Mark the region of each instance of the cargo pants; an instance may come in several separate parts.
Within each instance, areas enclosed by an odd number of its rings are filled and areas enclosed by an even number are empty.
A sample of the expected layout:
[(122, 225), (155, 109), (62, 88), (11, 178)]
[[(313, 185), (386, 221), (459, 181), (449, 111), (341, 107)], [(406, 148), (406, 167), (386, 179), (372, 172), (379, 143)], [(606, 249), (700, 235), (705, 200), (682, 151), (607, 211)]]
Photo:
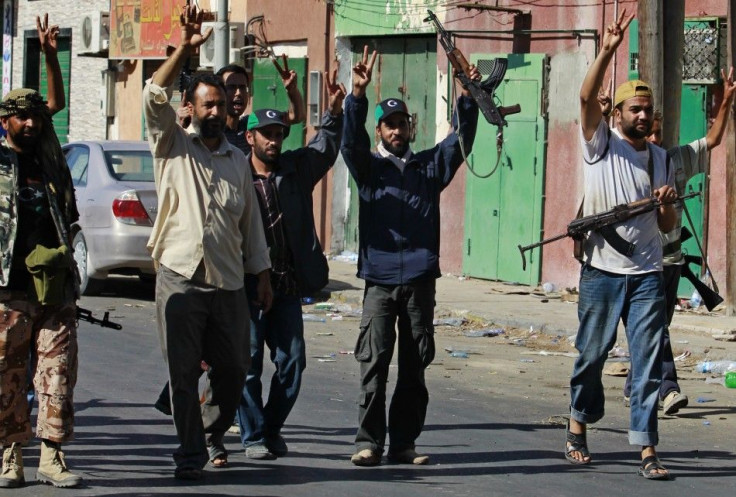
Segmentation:
[(379, 453), (383, 453), (387, 429), (385, 409), (389, 367), (397, 339), (396, 326), (398, 320), (398, 376), (390, 406), (388, 420), (389, 452), (398, 452), (413, 447), (423, 428), (428, 402), (428, 391), (425, 383), (424, 370), (433, 360), (435, 352), (433, 320), (436, 282), (434, 278), (402, 285), (383, 285), (366, 282), (360, 332), (355, 351), (355, 358), (360, 362), (361, 388), (359, 403), (359, 425), (354, 445), (358, 451), (369, 449)]
[[(27, 365), (29, 358), (30, 347), (35, 347), (37, 362), (33, 379), (38, 405), (36, 437), (58, 443), (63, 443), (73, 438), (74, 413), (73, 402), (73, 391), (77, 379), (78, 357), (76, 318), (76, 305), (72, 302), (59, 305), (48, 306), (29, 301), (23, 292), (0, 292), (0, 444), (6, 446), (16, 442), (26, 442), (31, 438), (30, 413), (27, 397), (28, 374)], [(35, 342), (31, 344), (35, 332)]]

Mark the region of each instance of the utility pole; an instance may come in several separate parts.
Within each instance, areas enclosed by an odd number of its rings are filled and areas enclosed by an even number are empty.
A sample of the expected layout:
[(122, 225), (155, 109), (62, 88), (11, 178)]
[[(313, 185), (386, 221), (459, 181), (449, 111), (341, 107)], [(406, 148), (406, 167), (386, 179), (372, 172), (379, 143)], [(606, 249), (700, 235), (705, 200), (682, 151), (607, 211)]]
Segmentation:
[(637, 15), (639, 22), (639, 74), (641, 79), (651, 85), (654, 95), (654, 107), (662, 110), (663, 98), (663, 47), (663, 2), (659, 0), (639, 0)]
[(663, 2), (663, 47), (667, 47), (662, 51), (663, 65), (663, 82), (666, 82), (661, 89), (662, 98), (663, 128), (663, 147), (667, 149), (679, 145), (683, 67), (684, 34), (685, 0), (670, 0)]
[(229, 63), (229, 36), (228, 13), (229, 9), (228, 0), (218, 0), (217, 5), (217, 12), (216, 21), (213, 34), (215, 46), (214, 59), (214, 73)]
[[(736, 129), (734, 119), (733, 105), (729, 113), (725, 144), (727, 149), (726, 172), (726, 281), (726, 292), (725, 299), (727, 316), (736, 316), (736, 267), (734, 267), (734, 253), (736, 253), (736, 199), (733, 194), (736, 183), (736, 172), (733, 166), (736, 162)], [(728, 0), (727, 29), (728, 29), (727, 52), (729, 66), (736, 65), (734, 61), (736, 56), (736, 17), (736, 0)]]

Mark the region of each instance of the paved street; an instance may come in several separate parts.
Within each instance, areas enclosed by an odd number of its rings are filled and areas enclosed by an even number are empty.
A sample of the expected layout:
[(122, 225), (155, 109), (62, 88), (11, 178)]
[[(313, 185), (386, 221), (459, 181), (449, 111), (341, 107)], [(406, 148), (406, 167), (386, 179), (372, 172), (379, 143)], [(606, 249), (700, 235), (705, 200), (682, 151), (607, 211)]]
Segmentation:
[[(289, 496), (566, 495), (732, 496), (736, 483), (736, 391), (705, 382), (705, 376), (692, 370), (697, 357), (736, 358), (736, 342), (716, 342), (708, 332), (709, 326), (729, 327), (729, 318), (685, 314), (676, 316), (680, 327), (672, 334), (677, 353), (688, 350), (692, 356), (681, 364), (682, 387), (692, 400), (681, 416), (660, 418), (660, 456), (676, 478), (669, 482), (649, 482), (636, 475), (638, 452), (627, 444), (628, 411), (621, 400), (622, 376), (604, 376), (608, 400), (606, 417), (590, 431), (589, 441), (595, 462), (591, 467), (573, 467), (563, 458), (564, 422), (569, 399), (567, 383), (573, 360), (568, 336), (574, 334), (575, 305), (516, 292), (498, 284), (445, 277), (438, 286), (438, 317), (466, 317), (465, 325), (437, 327), (437, 359), (427, 371), (430, 403), (425, 431), (418, 441), (420, 451), (431, 455), (430, 465), (423, 467), (386, 464), (377, 468), (356, 468), (349, 463), (357, 415), (358, 366), (351, 354), (357, 334), (358, 317), (343, 312), (338, 320), (311, 305), (304, 310), (326, 320), (306, 323), (308, 365), (301, 397), (283, 432), (290, 449), (288, 457), (265, 462), (246, 460), (237, 435), (227, 434), (230, 468), (222, 470), (208, 469), (202, 483), (188, 484), (174, 481), (171, 454), (177, 443), (171, 420), (151, 407), (166, 377), (155, 329), (153, 288), (125, 278), (115, 281), (102, 296), (85, 298), (80, 302), (99, 318), (106, 309), (125, 327), (121, 332), (80, 324), (80, 374), (76, 392), (77, 440), (65, 447), (69, 464), (86, 478), (85, 489), (59, 490), (35, 483), (38, 443), (24, 449), (27, 487), (13, 492), (17, 495), (234, 495)], [(361, 282), (353, 277), (355, 265), (331, 262), (332, 301), (356, 309), (361, 293)], [(502, 326), (504, 333), (498, 337), (468, 338), (465, 332)], [(445, 349), (466, 352), (469, 357), (452, 357)]]

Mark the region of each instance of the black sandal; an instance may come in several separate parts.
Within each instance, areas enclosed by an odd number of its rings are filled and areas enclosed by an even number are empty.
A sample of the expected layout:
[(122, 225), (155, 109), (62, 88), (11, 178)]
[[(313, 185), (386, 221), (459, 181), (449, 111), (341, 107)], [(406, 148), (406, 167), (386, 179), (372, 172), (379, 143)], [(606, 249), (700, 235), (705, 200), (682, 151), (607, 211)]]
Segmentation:
[(209, 461), (210, 465), (214, 468), (224, 468), (228, 466), (228, 454), (226, 448), (221, 444), (208, 444), (208, 451)]
[[(637, 473), (647, 479), (654, 480), (668, 480), (670, 476), (668, 471), (661, 463), (657, 456), (649, 456), (643, 459)], [(660, 473), (659, 470), (663, 470), (667, 473)]]
[[(578, 465), (586, 465), (591, 463), (590, 454), (587, 444), (586, 433), (580, 434), (575, 434), (570, 432), (570, 422), (568, 421), (566, 432), (565, 455), (566, 459), (573, 464)], [(583, 458), (590, 458), (587, 460), (583, 459), (583, 461), (572, 456), (571, 452), (580, 452), (583, 456)]]

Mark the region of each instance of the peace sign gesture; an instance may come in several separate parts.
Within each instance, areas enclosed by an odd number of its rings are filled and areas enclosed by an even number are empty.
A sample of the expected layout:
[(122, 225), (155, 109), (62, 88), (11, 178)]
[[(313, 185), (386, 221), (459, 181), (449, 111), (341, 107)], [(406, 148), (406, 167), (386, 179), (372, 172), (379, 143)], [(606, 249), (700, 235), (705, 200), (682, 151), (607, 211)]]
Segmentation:
[(364, 96), (367, 85), (369, 84), (371, 80), (372, 70), (378, 53), (374, 49), (369, 60), (368, 55), (368, 46), (365, 44), (363, 52), (362, 60), (353, 67), (353, 95), (358, 98)]
[(57, 53), (57, 40), (60, 30), (58, 25), (49, 26), (48, 17), (48, 13), (45, 13), (43, 23), (38, 15), (36, 18), (36, 24), (41, 47), (42, 52), (48, 56), (55, 56)]
[(328, 107), (331, 114), (335, 116), (339, 115), (342, 111), (342, 103), (347, 93), (345, 86), (341, 83), (337, 83), (337, 72), (339, 67), (339, 63), (336, 59), (332, 72), (325, 71), (325, 86), (328, 96)]
[(626, 29), (634, 18), (634, 13), (626, 17), (626, 9), (623, 9), (618, 19), (612, 23), (606, 28), (606, 32), (603, 39), (602, 50), (607, 51), (615, 51), (623, 40), (623, 35)]
[(297, 84), (297, 73), (293, 70), (289, 70), (288, 65), (288, 58), (286, 54), (282, 54), (281, 57), (283, 64), (283, 69), (280, 65), (277, 58), (272, 55), (271, 57), (272, 61), (282, 80), (285, 89), (288, 92), (296, 88)]

